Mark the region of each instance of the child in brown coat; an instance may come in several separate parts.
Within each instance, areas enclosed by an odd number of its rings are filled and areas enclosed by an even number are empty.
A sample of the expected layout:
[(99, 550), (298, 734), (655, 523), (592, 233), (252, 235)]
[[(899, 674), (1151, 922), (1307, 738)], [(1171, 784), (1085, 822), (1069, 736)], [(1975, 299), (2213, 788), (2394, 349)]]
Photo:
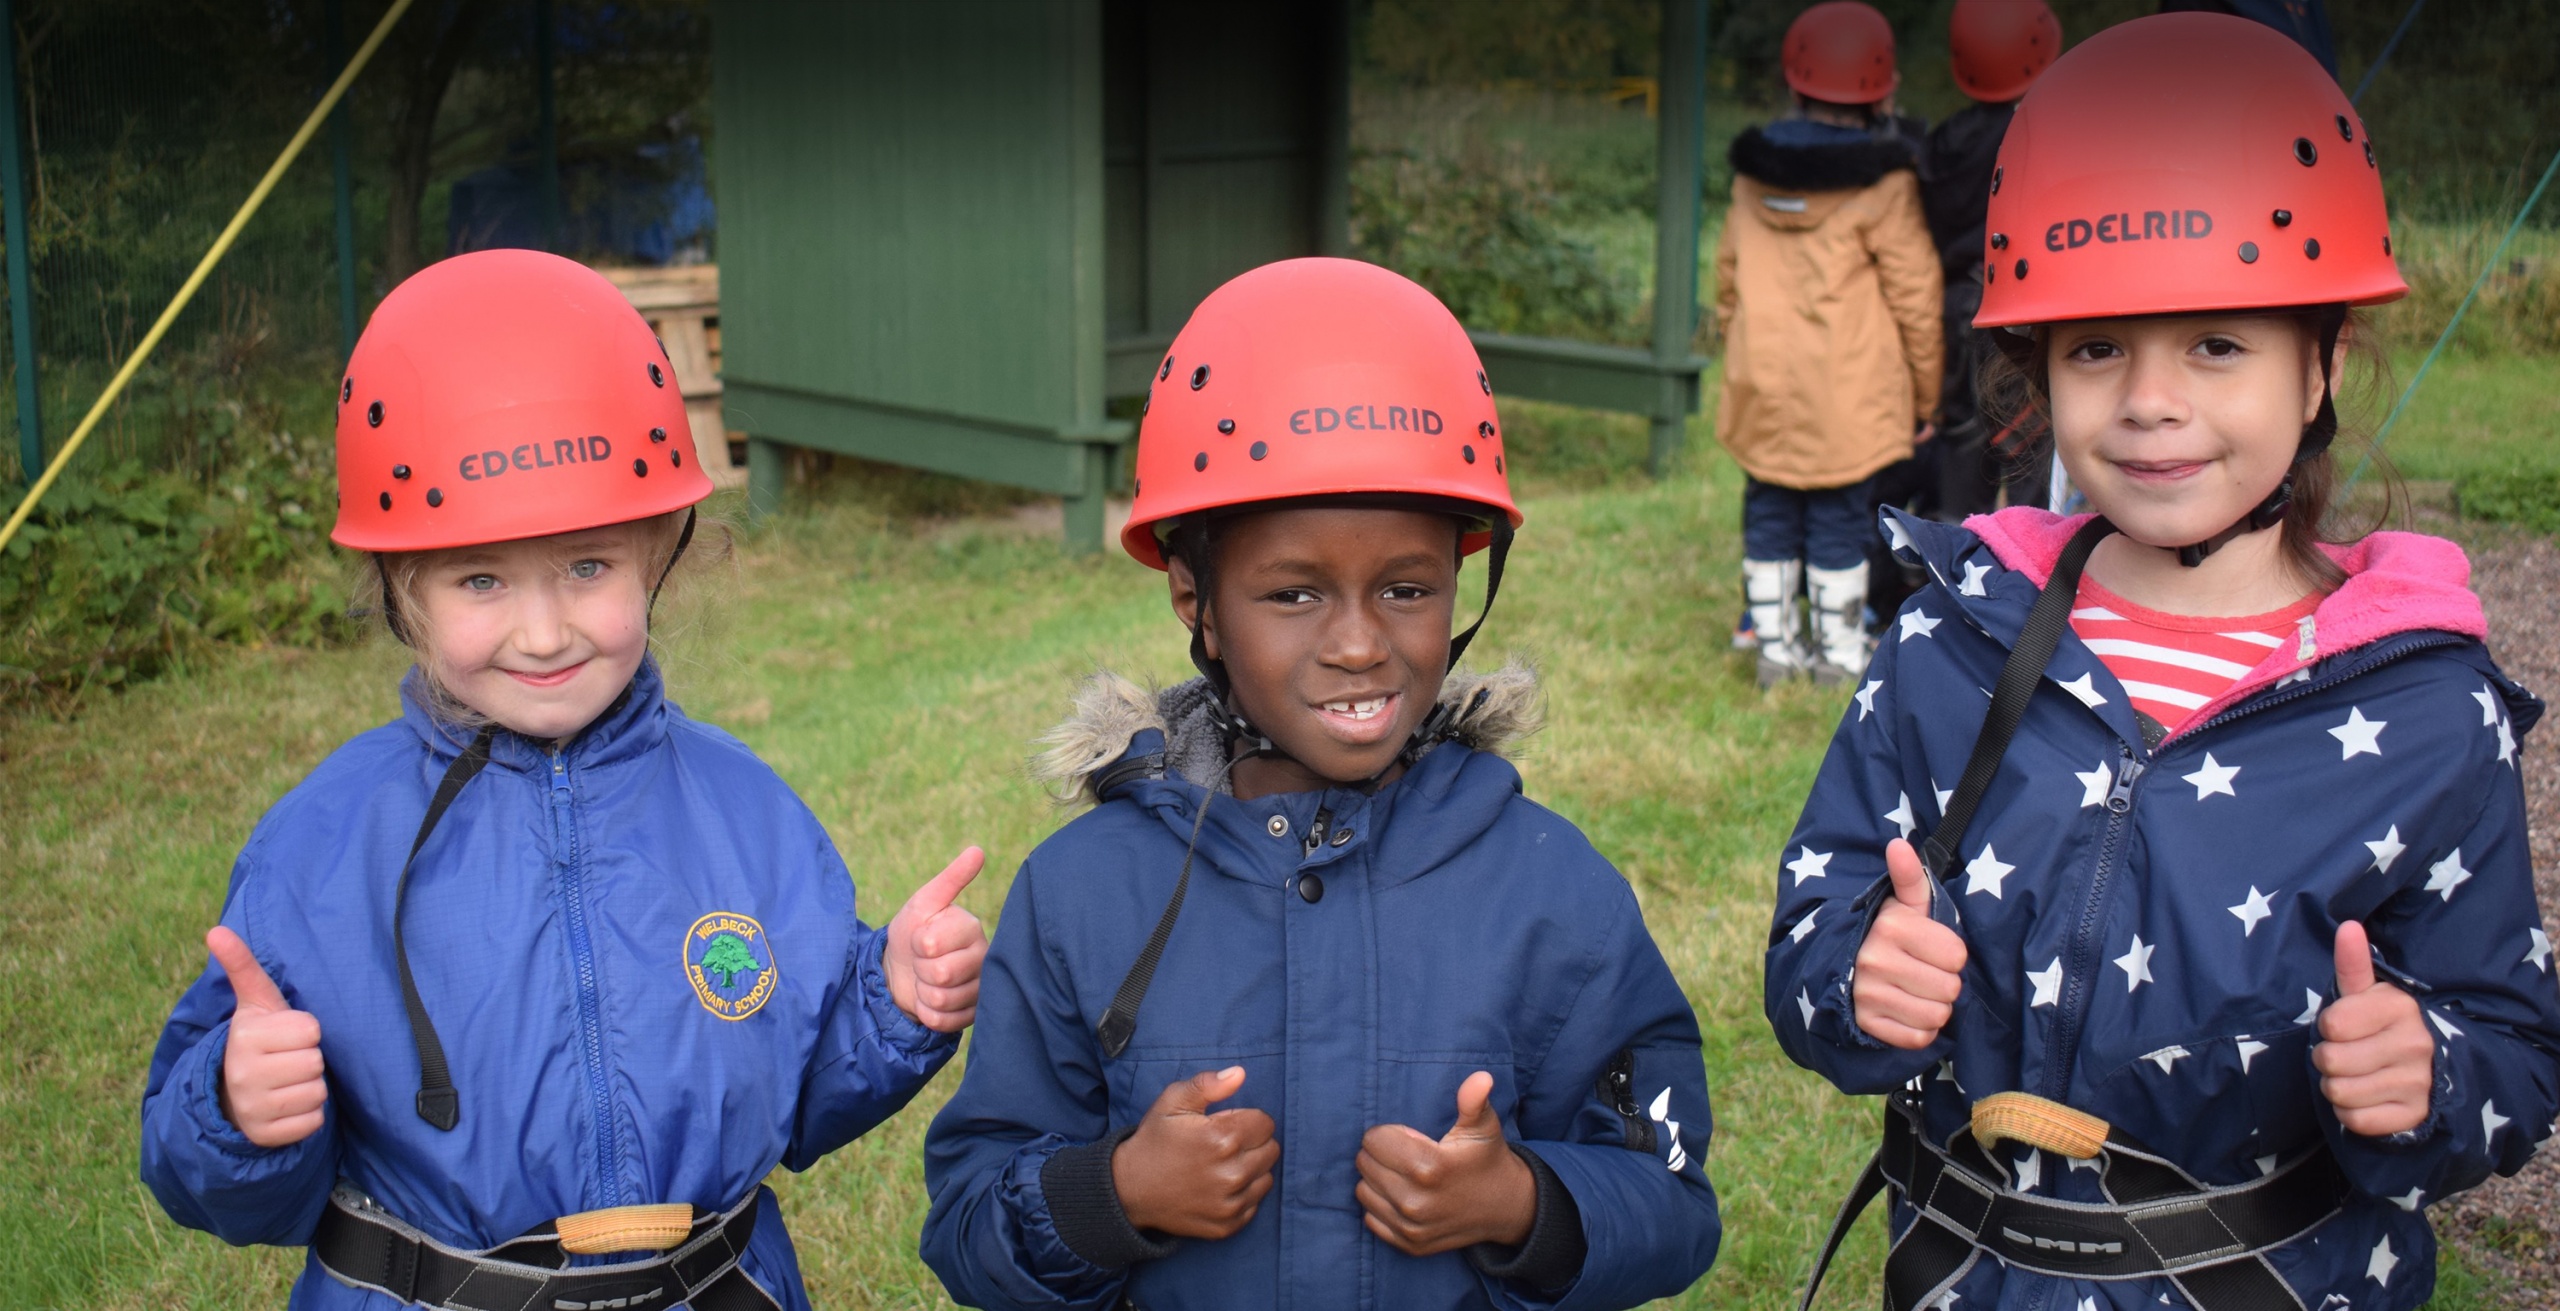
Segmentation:
[[(1940, 387), (1942, 279), (1908, 145), (1888, 128), (1895, 84), (1892, 32), (1879, 12), (1854, 0), (1831, 0), (1801, 14), (1785, 37), (1783, 64), (1798, 114), (1745, 132), (1732, 144), (1733, 200), (1717, 251), (1718, 314), (1726, 335), (1724, 392), (1718, 418), (1719, 437), (1748, 475), (1744, 515), (1746, 597), (1759, 643), (1758, 678), (1763, 687), (1805, 673), (1827, 683), (1847, 682), (1865, 668), (1867, 650), (1861, 612), (1867, 588), (1871, 477), (1928, 438)], [(1809, 592), (1815, 640), (1811, 649), (1797, 636), (1796, 597)]]

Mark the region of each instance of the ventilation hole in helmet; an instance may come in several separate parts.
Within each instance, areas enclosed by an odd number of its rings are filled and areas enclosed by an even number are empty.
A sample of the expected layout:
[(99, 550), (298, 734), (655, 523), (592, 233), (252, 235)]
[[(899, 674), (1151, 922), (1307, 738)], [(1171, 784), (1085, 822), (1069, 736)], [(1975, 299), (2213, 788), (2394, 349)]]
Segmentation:
[(392, 498), (390, 493), (386, 491), (380, 494), (378, 500), (381, 509), (387, 511), (391, 509), (392, 503)]
[(2272, 212), (2272, 221), (2274, 225), (2280, 228), (2287, 226), (2291, 223), (2293, 216), (2289, 210), (2277, 209)]
[(1465, 462), (1471, 465), (1476, 462), (1476, 453), (1473, 445), (1462, 445), (1462, 455)]
[(426, 503), (431, 508), (440, 507), (444, 499), (440, 489), (431, 487), (426, 494)]
[(648, 474), (648, 468), (644, 458), (635, 457), (632, 463), (635, 476), (646, 478)]
[(1996, 166), (1991, 182), (1990, 193), (1995, 196), (2000, 192), (2004, 176), (2004, 166)]
[(670, 456), (671, 466), (677, 468), (682, 468), (682, 454), (680, 450), (670, 450)]
[(2392, 253), (2392, 245), (2390, 237), (2386, 234), (2382, 240), (2382, 246), (2383, 252), (2388, 258)]
[(2317, 147), (2306, 137), (2296, 137), (2293, 148), (2294, 156), (2301, 165), (2308, 167), (2316, 164), (2318, 157)]
[(2365, 161), (2369, 167), (2374, 167), (2375, 163), (2374, 149), (2369, 136), (2363, 144), (2363, 150)]
[(1159, 382), (1168, 378), (1173, 364), (1173, 357), (1168, 355), (1161, 364), (1158, 377)]
[(1500, 474), (1504, 472), (1504, 460), (1502, 456), (1498, 454), (1494, 458), (1494, 466), (1496, 474)]
[(1264, 460), (1268, 453), (1267, 443), (1261, 441), (1255, 441), (1249, 449), (1250, 458), (1256, 461)]
[(654, 386), (664, 387), (664, 372), (656, 362), (650, 362), (647, 366), (648, 374)]
[(2021, 258), (2014, 263), (2013, 276), (2022, 281), (2028, 274), (2028, 260)]
[(2258, 247), (2252, 242), (2242, 242), (2238, 248), (2238, 256), (2243, 263), (2254, 264), (2258, 258)]
[(2343, 141), (2352, 142), (2354, 138), (2353, 130), (2349, 120), (2344, 114), (2335, 115), (2335, 121)]
[(1203, 388), (1209, 376), (1210, 370), (1206, 363), (1195, 367), (1190, 377), (1190, 386), (1195, 391)]
[(1235, 421), (1230, 418), (1220, 420), (1217, 426), (1219, 432), (1223, 435), (1233, 435), (1236, 426)]
[(1147, 396), (1142, 398), (1140, 414), (1142, 418), (1146, 416), (1151, 406), (1151, 393)]
[(2317, 260), (2321, 253), (2320, 243), (2315, 239), (2306, 239), (2304, 246), (2304, 253), (2308, 259)]
[(399, 464), (394, 466), (392, 473), (395, 480), (408, 480), (412, 474), (411, 467), (404, 464)]
[(352, 380), (349, 378), (342, 380), (342, 389), (341, 404), (352, 400)]
[(1205, 471), (1208, 463), (1208, 457), (1205, 451), (1195, 454), (1194, 467), (1196, 471)]
[(2006, 250), (2009, 243), (2005, 233), (1993, 233), (1990, 239), (1993, 250)]
[(662, 427), (652, 427), (649, 432), (650, 440), (654, 443), (662, 443), (668, 440), (668, 434), (666, 429)]
[(1496, 431), (1493, 424), (1489, 421), (1480, 421), (1479, 428), (1479, 435), (1483, 438), (1489, 440), (1495, 437)]
[(1987, 264), (1984, 267), (1984, 279), (1987, 284), (1996, 281), (1997, 265)]
[(369, 404), (367, 411), (368, 426), (379, 427), (383, 421), (384, 415), (384, 407), (378, 399)]
[(1480, 369), (1477, 376), (1480, 387), (1485, 394), (1490, 395), (1491, 391), (1489, 379), (1486, 373)]

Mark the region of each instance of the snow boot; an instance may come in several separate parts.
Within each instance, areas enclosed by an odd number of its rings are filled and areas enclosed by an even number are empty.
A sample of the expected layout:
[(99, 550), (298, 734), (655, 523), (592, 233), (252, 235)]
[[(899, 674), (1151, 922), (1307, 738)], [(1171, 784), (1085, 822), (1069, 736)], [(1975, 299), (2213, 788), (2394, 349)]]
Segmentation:
[(1810, 670), (1815, 682), (1831, 686), (1851, 682), (1861, 677), (1870, 657), (1869, 637), (1863, 621), (1870, 577), (1870, 566), (1865, 561), (1846, 569), (1806, 569), (1814, 631), (1819, 650)]
[(1802, 561), (1745, 560), (1743, 565), (1748, 616), (1758, 640), (1757, 682), (1764, 689), (1805, 674), (1815, 662), (1798, 637), (1799, 617), (1797, 604), (1803, 577)]

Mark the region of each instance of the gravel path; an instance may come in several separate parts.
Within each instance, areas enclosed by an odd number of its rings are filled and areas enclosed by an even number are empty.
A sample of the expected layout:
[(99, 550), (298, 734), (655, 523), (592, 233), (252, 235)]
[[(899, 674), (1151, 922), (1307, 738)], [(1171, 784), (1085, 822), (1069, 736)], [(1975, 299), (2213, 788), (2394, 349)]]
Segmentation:
[[(2431, 1211), (2440, 1235), (2478, 1266), (2497, 1271), (2511, 1281), (2502, 1305), (2539, 1311), (2560, 1311), (2560, 1143), (2550, 1143), (2516, 1178), (2498, 1178)], [(2473, 585), (2487, 608), (2493, 655), (2508, 675), (2547, 700), (2560, 701), (2560, 545), (2549, 538), (2510, 532), (2489, 533), (2471, 525), (2436, 520), (2418, 526), (2465, 541), (2474, 562)], [(2527, 739), (2522, 756), (2537, 887), (2547, 928), (2560, 938), (2560, 703)]]

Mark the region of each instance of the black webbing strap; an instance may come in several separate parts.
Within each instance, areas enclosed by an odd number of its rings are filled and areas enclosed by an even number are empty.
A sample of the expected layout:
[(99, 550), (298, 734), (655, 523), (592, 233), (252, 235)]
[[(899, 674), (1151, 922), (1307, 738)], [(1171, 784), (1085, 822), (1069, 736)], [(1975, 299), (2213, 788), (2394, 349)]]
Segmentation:
[(1950, 878), (1958, 871), (1958, 848), (1991, 784), (2065, 629), (2087, 559), (2099, 541), (2116, 530), (2102, 515), (2086, 522), (2067, 543), (2016, 641), (1992, 697), (1991, 704), (1960, 781), (1939, 823), (1919, 848), (1924, 867), (1939, 880)]
[(404, 1305), (420, 1305), (445, 1311), (557, 1311), (561, 1308), (627, 1308), (660, 1311), (682, 1305), (694, 1311), (780, 1311), (776, 1301), (737, 1265), (757, 1225), (761, 1193), (754, 1193), (726, 1214), (699, 1214), (686, 1238), (666, 1253), (604, 1265), (573, 1266), (549, 1225), (488, 1251), (465, 1251), (437, 1242), (342, 1183), (314, 1231), (310, 1249), (324, 1270), (339, 1282), (382, 1292)]
[(1127, 1047), (1136, 1030), (1138, 1013), (1186, 899), (1187, 887), (1206, 813), (1218, 796), (1236, 763), (1247, 756), (1234, 756), (1205, 790), (1199, 805), (1175, 886), (1145, 945), (1120, 984), (1096, 1031), (1105, 1057), (1118, 1058)]
[(1487, 585), (1483, 610), (1470, 626), (1451, 640), (1447, 668), (1453, 671), (1477, 634), (1489, 617), (1502, 580), (1508, 552), (1514, 540), (1515, 531), (1506, 515), (1497, 511), (1492, 518), (1492, 537), (1487, 553)]
[(462, 788), (487, 765), (495, 726), (484, 726), (446, 771), (426, 811), (396, 882), (393, 921), (395, 952), (405, 1008), (420, 1067), (420, 1086), (415, 1100), (419, 1118), (440, 1130), (449, 1131), (458, 1123), (458, 1097), (452, 1083), (443, 1048), (417, 988), (406, 952), (402, 918), (406, 885), (416, 857)]

